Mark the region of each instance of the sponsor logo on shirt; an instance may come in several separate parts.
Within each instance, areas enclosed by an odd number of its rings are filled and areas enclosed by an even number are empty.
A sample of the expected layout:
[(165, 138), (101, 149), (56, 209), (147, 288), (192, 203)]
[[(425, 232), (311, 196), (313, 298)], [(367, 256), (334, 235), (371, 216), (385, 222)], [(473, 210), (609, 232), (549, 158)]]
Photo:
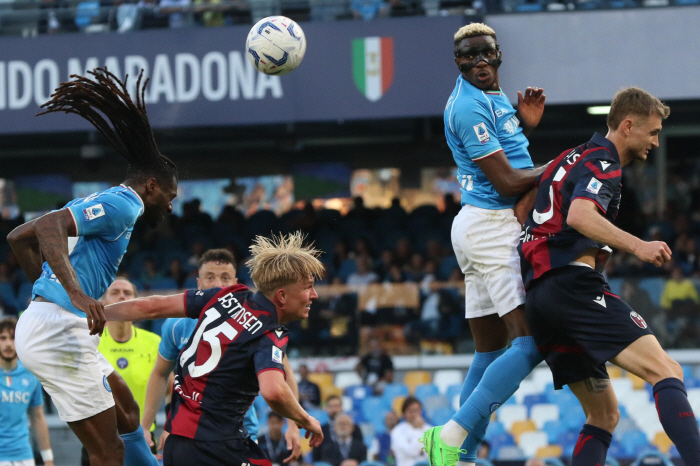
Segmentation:
[(519, 120), (514, 116), (513, 115), (504, 125), (504, 130), (510, 134), (514, 134), (517, 129), (519, 125)]
[(281, 364), (283, 363), (283, 354), (281, 349), (273, 345), (272, 350), (272, 361)]
[(18, 403), (25, 404), (29, 403), (30, 399), (31, 393), (27, 391), (7, 391), (3, 390), (0, 399), (2, 403)]
[(128, 365), (129, 363), (127, 359), (122, 357), (117, 360), (117, 366), (121, 369), (125, 369)]
[(490, 136), (486, 127), (485, 123), (482, 122), (474, 126), (473, 128), (480, 142), (483, 144), (487, 142), (490, 142)]
[(90, 221), (105, 215), (105, 211), (101, 203), (96, 205), (89, 207), (83, 210), (84, 215), (86, 220)]
[(598, 194), (601, 187), (602, 187), (602, 183), (594, 177), (592, 177), (586, 189), (587, 192), (595, 194)]

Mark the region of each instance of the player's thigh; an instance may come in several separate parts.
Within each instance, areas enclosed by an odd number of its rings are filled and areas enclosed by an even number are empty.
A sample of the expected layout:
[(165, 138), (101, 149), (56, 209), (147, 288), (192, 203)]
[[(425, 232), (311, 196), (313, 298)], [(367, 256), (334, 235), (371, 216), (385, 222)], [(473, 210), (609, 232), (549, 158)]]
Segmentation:
[(672, 377), (683, 380), (683, 372), (681, 366), (665, 352), (654, 335), (645, 335), (633, 342), (612, 359), (611, 362), (643, 379), (652, 385), (654, 385), (661, 380)]
[(120, 434), (127, 434), (133, 432), (138, 429), (140, 420), (140, 414), (139, 407), (131, 391), (124, 380), (118, 372), (113, 370), (107, 378), (109, 384), (112, 389), (112, 393), (114, 397), (117, 420), (117, 426)]
[(61, 307), (51, 303), (37, 303), (33, 302), (18, 323), (16, 334), (18, 353), (23, 363), (40, 381), (51, 397), (61, 419), (65, 422), (73, 422), (89, 418), (114, 406), (114, 402), (111, 391), (98, 356), (102, 357), (97, 350), (99, 337), (90, 335), (86, 319), (69, 312)]
[(606, 430), (612, 433), (619, 419), (619, 412), (617, 399), (609, 379), (607, 378), (591, 377), (584, 380), (574, 383), (569, 384), (569, 386), (578, 399), (586, 415), (587, 423)]
[(96, 459), (103, 461), (111, 461), (103, 464), (122, 464), (118, 462), (123, 460), (124, 446), (122, 441), (117, 432), (116, 415), (114, 407), (88, 418), (78, 421), (68, 422), (69, 427), (76, 435), (86, 449), (91, 460)]
[(468, 319), (470, 328), (474, 341), (476, 351), (481, 353), (497, 351), (502, 349), (508, 344), (508, 332), (506, 326), (502, 320), (497, 314), (492, 314), (481, 317), (473, 318)]

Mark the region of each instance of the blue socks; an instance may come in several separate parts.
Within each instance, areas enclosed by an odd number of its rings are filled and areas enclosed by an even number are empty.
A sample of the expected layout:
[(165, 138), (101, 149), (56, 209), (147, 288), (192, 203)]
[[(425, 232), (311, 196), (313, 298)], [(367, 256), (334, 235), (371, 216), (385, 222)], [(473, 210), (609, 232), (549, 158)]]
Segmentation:
[(668, 378), (658, 382), (653, 388), (653, 392), (660, 421), (666, 433), (676, 446), (683, 461), (687, 466), (700, 466), (700, 434), (695, 416), (687, 398), (687, 394), (684, 383), (676, 378)]
[[(506, 352), (507, 347), (497, 351), (481, 353), (475, 352), (474, 358), (471, 364), (460, 394), (460, 406), (465, 403), (481, 380), (485, 371), (491, 363)], [(475, 462), (478, 447), (485, 434), (490, 418), (491, 417), (487, 417), (479, 422), (473, 431), (470, 432), (462, 447), (463, 451), (466, 448), (467, 454), (460, 454), (459, 461), (468, 462)]]
[(612, 434), (604, 429), (588, 424), (584, 424), (574, 449), (571, 466), (597, 466), (604, 465), (606, 460), (607, 452), (612, 440)]
[(141, 426), (139, 425), (138, 429), (132, 433), (121, 435), (120, 436), (124, 443), (125, 448), (124, 461), (125, 466), (158, 466), (158, 462), (148, 446), (144, 437), (144, 432)]
[(476, 431), (476, 426), (482, 419), (486, 418), (512, 396), (518, 388), (521, 381), (544, 359), (536, 347), (533, 336), (515, 338), (512, 342), (512, 346), (500, 357), (487, 367), (481, 380), (468, 399), (452, 419), (469, 432)]

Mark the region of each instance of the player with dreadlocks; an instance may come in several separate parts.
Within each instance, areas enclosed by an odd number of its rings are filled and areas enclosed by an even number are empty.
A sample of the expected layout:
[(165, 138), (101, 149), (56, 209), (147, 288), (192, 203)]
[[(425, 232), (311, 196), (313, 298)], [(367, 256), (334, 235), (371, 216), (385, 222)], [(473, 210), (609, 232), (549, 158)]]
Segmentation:
[(136, 104), (132, 100), (123, 82), (104, 68), (89, 72), (95, 80), (73, 74), (74, 81), (62, 83), (40, 114), (59, 112), (74, 113), (91, 122), (129, 163), (125, 181), (118, 186), (70, 202), (64, 207), (17, 227), (6, 237), (29, 280), (34, 281), (33, 300), (18, 322), (16, 330), (17, 353), (26, 368), (36, 375), (52, 398), (61, 419), (69, 424), (86, 449), (92, 466), (158, 465), (146, 443), (139, 422), (138, 406), (124, 381), (97, 349), (99, 338), (105, 323), (104, 308), (98, 300), (112, 282), (127, 247), (135, 223), (142, 214), (149, 226), (157, 226), (172, 210), (171, 200), (176, 196), (178, 176), (174, 163), (158, 151), (147, 116), (144, 101), (145, 88), (140, 75), (136, 87)]

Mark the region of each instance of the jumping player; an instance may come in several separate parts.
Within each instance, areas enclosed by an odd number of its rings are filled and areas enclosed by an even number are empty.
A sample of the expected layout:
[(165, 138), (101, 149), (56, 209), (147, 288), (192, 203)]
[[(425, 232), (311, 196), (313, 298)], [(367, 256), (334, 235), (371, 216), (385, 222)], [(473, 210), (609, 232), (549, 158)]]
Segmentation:
[(319, 251), (302, 245), (303, 235), (298, 233), (271, 239), (258, 236), (251, 247), (252, 258), (247, 264), (258, 291), (254, 293), (242, 285), (193, 291), (168, 297), (154, 296), (108, 306), (104, 311), (108, 320), (152, 319), (166, 317), (183, 317), (198, 318), (197, 327), (178, 357), (173, 398), (166, 428), (171, 433), (165, 442), (164, 461), (165, 466), (192, 465), (212, 466), (238, 464), (272, 465), (264, 453), (247, 435), (243, 418), (259, 391), (273, 410), (306, 429), (312, 447), (318, 446), (324, 438), (320, 424), (301, 407), (285, 380), (286, 375), (284, 362), (288, 331), (283, 325), (291, 321), (308, 318), (311, 303), (318, 297), (314, 289), (314, 278), (322, 276), (323, 266), (317, 258)]
[[(461, 73), (444, 111), (445, 134), (458, 168), (462, 197), (462, 207), (452, 225), (452, 244), (461, 269), (465, 276), (466, 314), (477, 350), (460, 395), (461, 408), (446, 425), (429, 429), (421, 439), (432, 466), (454, 466), (459, 461), (473, 466), (478, 446), (485, 433), (490, 415), (516, 391), (521, 381), (542, 359), (536, 348), (525, 321), (523, 306), (525, 298), (517, 252), (520, 224), (514, 212), (517, 197), (534, 187), (536, 178), (544, 169), (534, 169), (528, 150), (527, 134), (538, 125), (543, 113), (545, 97), (542, 89), (528, 87), (524, 96), (518, 91), (518, 113), (499, 86), (498, 70), (503, 57), (494, 30), (482, 23), (473, 23), (459, 29), (454, 37), (455, 62)], [(509, 338), (513, 345), (506, 350)]]
[(7, 239), (29, 279), (34, 281), (33, 300), (18, 322), (16, 333), (17, 352), (24, 365), (39, 379), (57, 407), (59, 417), (70, 426), (86, 449), (92, 466), (157, 465), (155, 458), (149, 450), (140, 427), (138, 406), (124, 381), (96, 349), (105, 323), (103, 306), (98, 300), (112, 282), (125, 252), (136, 220), (142, 215), (149, 225), (155, 226), (172, 211), (171, 201), (177, 194), (178, 172), (172, 161), (159, 153), (149, 124), (143, 99), (146, 85), (141, 86), (141, 75), (137, 83), (136, 105), (132, 101), (123, 82), (102, 68), (91, 72), (95, 81), (78, 75), (74, 81), (62, 83), (50, 101), (44, 104), (44, 113), (61, 112), (78, 114), (92, 123), (129, 163), (124, 183), (86, 198), (73, 200), (63, 208), (21, 225), (10, 233)]
[(15, 331), (17, 320), (11, 316), (0, 320), (0, 396), (0, 466), (35, 466), (27, 419), (29, 414), (32, 429), (35, 433), (45, 466), (54, 466), (53, 453), (50, 445), (49, 432), (43, 409), (43, 395), (40, 383), (18, 360), (15, 348)]
[(579, 400), (587, 416), (574, 452), (572, 466), (593, 466), (603, 464), (619, 417), (617, 401), (604, 364), (609, 361), (651, 384), (660, 421), (687, 466), (700, 466), (700, 437), (696, 420), (686, 395), (682, 368), (665, 353), (642, 317), (611, 291), (603, 276), (596, 269), (596, 258), (605, 245), (633, 254), (644, 262), (660, 266), (671, 258), (671, 249), (662, 241), (645, 242), (613, 226), (620, 207), (621, 168), (636, 160), (646, 160), (648, 152), (659, 145), (658, 135), (670, 109), (650, 94), (638, 88), (627, 88), (614, 97), (607, 120), (608, 131), (606, 138), (596, 133), (589, 142), (563, 153), (551, 163), (539, 180), (536, 201), (524, 227), (520, 249), (524, 282), (527, 288), (526, 315), (536, 342), (551, 369), (556, 390), (567, 384)]

